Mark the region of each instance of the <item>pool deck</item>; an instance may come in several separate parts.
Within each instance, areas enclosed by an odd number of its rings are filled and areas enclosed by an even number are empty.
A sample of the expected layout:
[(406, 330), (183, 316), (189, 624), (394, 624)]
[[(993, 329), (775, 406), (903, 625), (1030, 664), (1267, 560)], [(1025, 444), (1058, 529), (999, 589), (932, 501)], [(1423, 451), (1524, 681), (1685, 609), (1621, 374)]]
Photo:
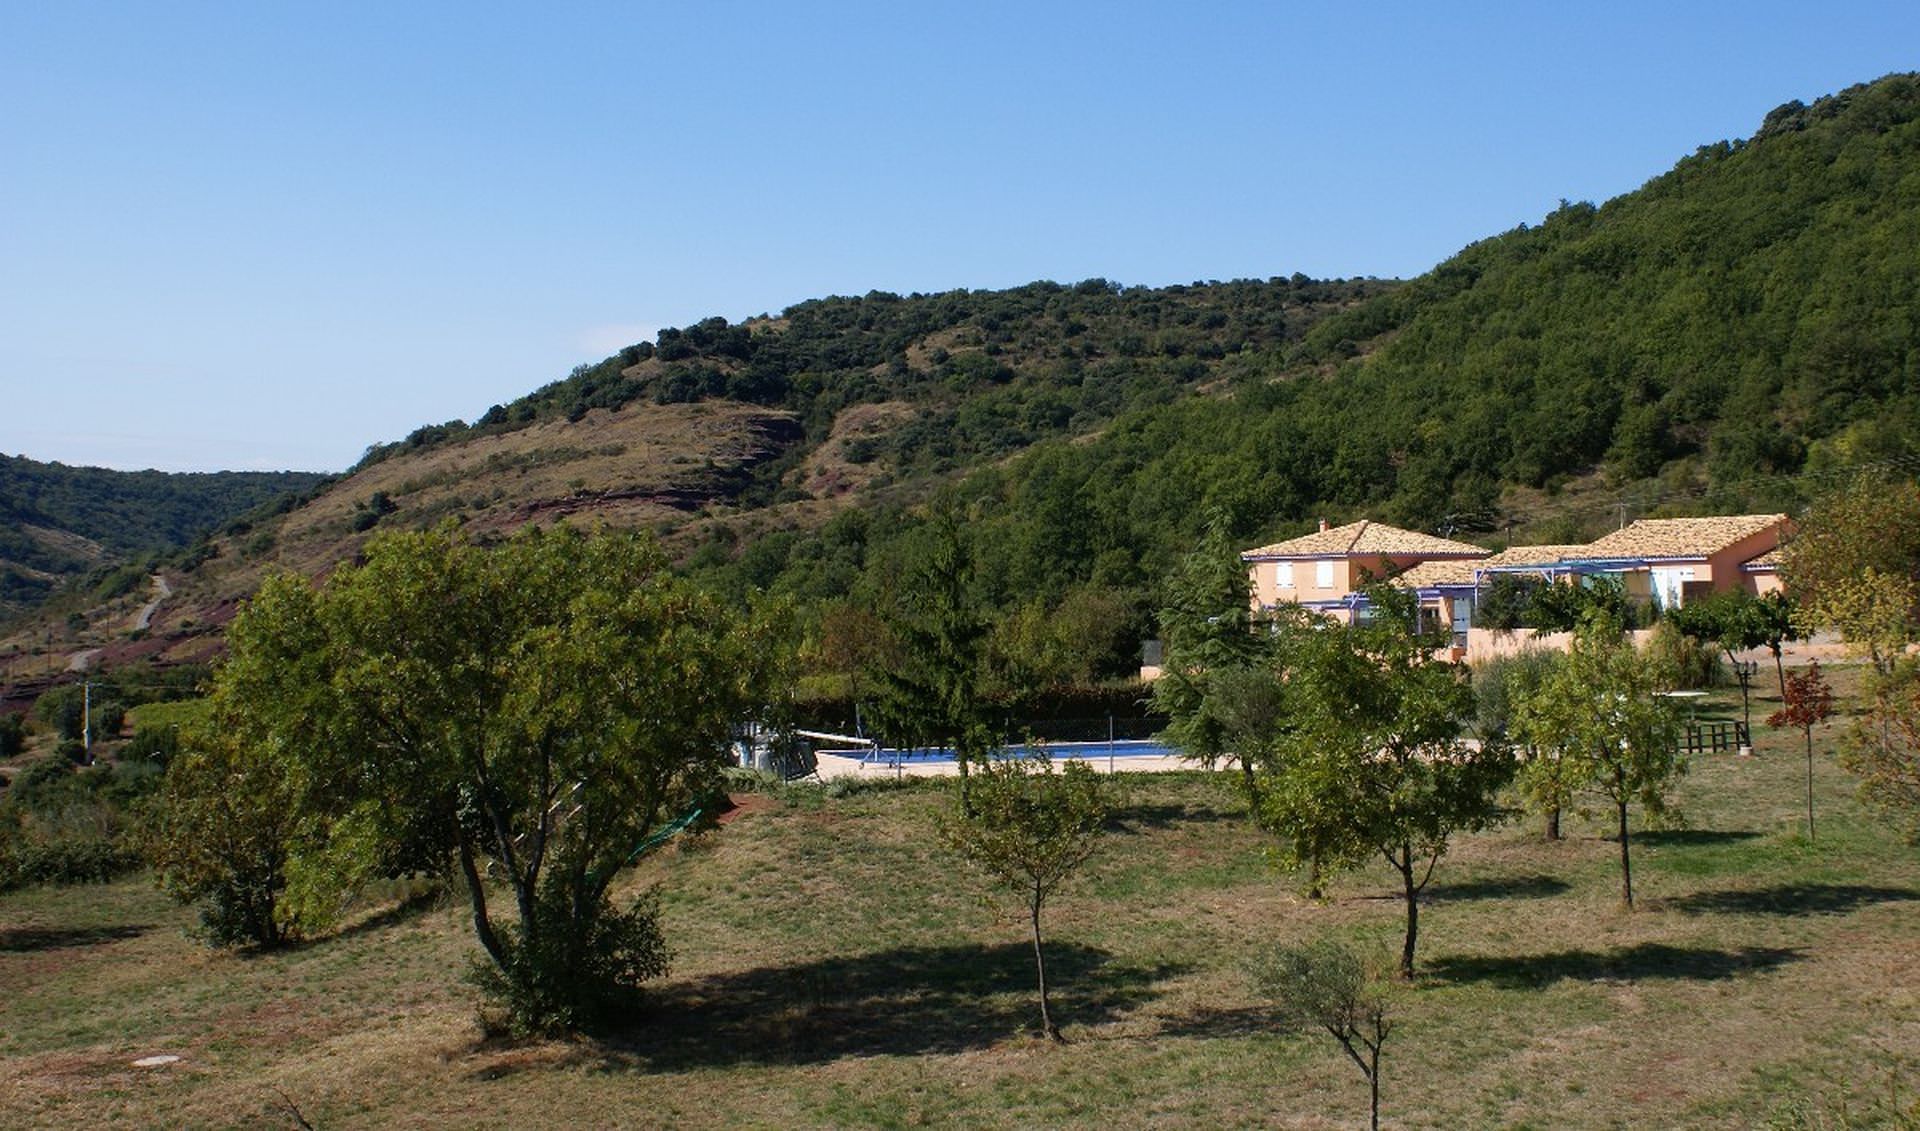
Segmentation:
[[(818, 774), (823, 781), (839, 778), (880, 778), (953, 776), (958, 774), (957, 762), (946, 759), (904, 762), (897, 767), (883, 762), (863, 762), (858, 758), (821, 751), (817, 753)], [(1119, 755), (1110, 760), (1113, 772), (1166, 772), (1199, 768), (1197, 763), (1176, 755)], [(1104, 756), (1090, 756), (1084, 759), (1096, 770), (1105, 773), (1109, 768), (1109, 759)]]

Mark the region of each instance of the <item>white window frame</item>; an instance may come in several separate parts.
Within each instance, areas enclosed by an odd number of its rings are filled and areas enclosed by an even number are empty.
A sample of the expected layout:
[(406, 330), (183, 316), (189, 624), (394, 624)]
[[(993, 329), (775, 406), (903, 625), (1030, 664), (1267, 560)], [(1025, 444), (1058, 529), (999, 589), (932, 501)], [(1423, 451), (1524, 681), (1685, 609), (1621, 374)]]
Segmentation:
[(1315, 583), (1317, 588), (1324, 589), (1330, 589), (1334, 588), (1333, 571), (1334, 562), (1330, 560), (1320, 560), (1315, 563)]
[(1275, 576), (1276, 588), (1282, 590), (1291, 590), (1295, 588), (1294, 567), (1292, 562), (1278, 562), (1275, 568)]

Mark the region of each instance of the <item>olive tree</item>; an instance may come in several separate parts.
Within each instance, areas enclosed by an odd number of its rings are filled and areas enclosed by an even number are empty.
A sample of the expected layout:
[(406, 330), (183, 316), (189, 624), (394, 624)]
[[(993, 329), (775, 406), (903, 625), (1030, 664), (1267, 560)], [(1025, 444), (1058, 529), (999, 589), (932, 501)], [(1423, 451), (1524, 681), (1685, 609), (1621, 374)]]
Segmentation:
[(1259, 989), (1279, 1006), (1285, 1016), (1294, 1022), (1321, 1028), (1336, 1040), (1369, 1082), (1371, 1097), (1371, 1128), (1379, 1128), (1380, 1088), (1380, 1061), (1385, 1042), (1394, 1027), (1389, 1015), (1388, 988), (1352, 950), (1336, 942), (1325, 940), (1301, 947), (1279, 947), (1255, 966), (1252, 974)]
[[(593, 1024), (642, 980), (665, 969), (665, 952), (649, 902), (613, 907), (610, 885), (642, 840), (716, 794), (732, 728), (755, 713), (781, 653), (761, 628), (677, 579), (651, 541), (630, 535), (529, 530), (489, 550), (447, 525), (433, 531), (378, 536), (321, 586), (288, 575), (270, 579), (229, 628), (229, 658), (216, 676), (216, 697), (229, 706), (234, 737), (280, 760), (302, 821), (287, 860), (287, 897), (295, 917), (323, 921), (342, 893), (370, 875), (418, 868), (443, 869), (463, 880), (483, 960), (476, 979), (506, 1005), (516, 1029), (562, 1029)], [(504, 885), (514, 913), (507, 917), (492, 901)]]

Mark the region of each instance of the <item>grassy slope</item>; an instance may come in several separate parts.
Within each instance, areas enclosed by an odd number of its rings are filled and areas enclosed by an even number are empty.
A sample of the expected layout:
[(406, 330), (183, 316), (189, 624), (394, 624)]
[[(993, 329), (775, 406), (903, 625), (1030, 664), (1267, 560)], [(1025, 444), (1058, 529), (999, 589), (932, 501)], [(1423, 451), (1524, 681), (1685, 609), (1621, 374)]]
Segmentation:
[[(717, 833), (650, 861), (635, 883), (662, 883), (678, 969), (655, 990), (653, 1010), (627, 1039), (502, 1045), (482, 1042), (458, 971), (475, 949), (457, 906), (388, 914), (296, 951), (253, 957), (209, 953), (183, 935), (190, 918), (140, 882), (0, 896), (0, 1124), (224, 1125), (287, 1122), (282, 1095), (317, 1125), (980, 1125), (1352, 1126), (1365, 1108), (1362, 1080), (1324, 1036), (1275, 1032), (1246, 984), (1242, 961), (1262, 946), (1330, 932), (1386, 947), (1397, 938), (1398, 912), (1385, 871), (1342, 878), (1324, 905), (1304, 901), (1270, 867), (1224, 777), (1138, 778), (1123, 829), (1050, 919), (1069, 1046), (1031, 1041), (1030, 958), (1017, 923), (990, 910), (929, 835), (939, 789), (759, 804)], [(1862, 1107), (1899, 1072), (1911, 1097), (1920, 1063), (1920, 860), (1852, 802), (1850, 781), (1826, 760), (1820, 766), (1821, 843), (1799, 840), (1801, 767), (1794, 738), (1765, 732), (1757, 759), (1702, 761), (1683, 788), (1688, 830), (1644, 839), (1635, 856), (1643, 911), (1618, 910), (1615, 846), (1576, 821), (1570, 841), (1548, 847), (1518, 826), (1465, 840), (1441, 867), (1423, 923), (1423, 979), (1401, 998), (1386, 1061), (1385, 1110), (1396, 1127), (1752, 1126), (1796, 1103)], [(131, 1059), (163, 1051), (186, 1058), (167, 1070), (133, 1070)]]

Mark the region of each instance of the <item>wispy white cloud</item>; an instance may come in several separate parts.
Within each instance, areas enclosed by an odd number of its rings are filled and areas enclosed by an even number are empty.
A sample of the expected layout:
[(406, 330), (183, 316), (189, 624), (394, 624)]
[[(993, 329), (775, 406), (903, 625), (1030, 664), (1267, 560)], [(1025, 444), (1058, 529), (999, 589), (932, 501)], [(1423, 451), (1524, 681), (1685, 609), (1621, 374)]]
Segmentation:
[(623, 323), (592, 326), (580, 331), (575, 340), (575, 345), (596, 360), (610, 355), (627, 346), (654, 339), (661, 327), (653, 325), (634, 323)]

